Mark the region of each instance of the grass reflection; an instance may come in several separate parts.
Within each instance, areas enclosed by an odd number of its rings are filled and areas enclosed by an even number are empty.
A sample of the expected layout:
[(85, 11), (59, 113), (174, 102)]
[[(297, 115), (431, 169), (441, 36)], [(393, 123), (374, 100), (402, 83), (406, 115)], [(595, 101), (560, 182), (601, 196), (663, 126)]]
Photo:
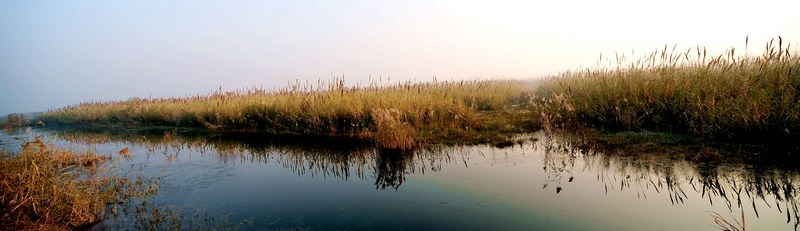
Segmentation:
[[(723, 205), (728, 211), (709, 211), (705, 214), (713, 219), (716, 224), (741, 222), (741, 229), (745, 226), (744, 219), (737, 216), (721, 216), (725, 214), (753, 214), (757, 220), (766, 211), (772, 214), (784, 214), (787, 222), (796, 228), (800, 219), (798, 195), (800, 176), (797, 171), (780, 169), (773, 167), (755, 167), (747, 165), (702, 165), (658, 155), (644, 155), (628, 156), (616, 154), (606, 154), (581, 148), (567, 136), (550, 134), (538, 134), (527, 139), (536, 141), (532, 147), (540, 154), (544, 174), (543, 187), (558, 194), (570, 189), (567, 183), (572, 182), (579, 174), (588, 172), (596, 174), (596, 180), (602, 183), (605, 193), (634, 190), (638, 198), (648, 200), (667, 197), (673, 206), (702, 203), (710, 206)], [(377, 190), (393, 189), (398, 190), (409, 174), (442, 171), (443, 165), (464, 163), (466, 168), (470, 153), (469, 148), (440, 146), (406, 151), (381, 149), (369, 141), (336, 137), (223, 133), (200, 133), (189, 130), (110, 130), (57, 132), (58, 136), (72, 141), (119, 142), (129, 146), (144, 146), (154, 152), (162, 152), (169, 156), (177, 150), (193, 149), (202, 154), (215, 153), (222, 162), (235, 162), (277, 163), (299, 175), (347, 180), (353, 178), (364, 180), (373, 179)]]
[(457, 152), (452, 151), (456, 147), (433, 147), (425, 149), (403, 150), (378, 148), (371, 141), (341, 137), (294, 135), (257, 134), (249, 133), (204, 133), (191, 130), (147, 129), (126, 130), (122, 129), (102, 129), (82, 128), (55, 132), (54, 136), (73, 142), (102, 143), (114, 142), (133, 147), (146, 147), (150, 153), (163, 153), (169, 160), (176, 159), (179, 151), (186, 149), (202, 154), (214, 153), (223, 162), (277, 163), (299, 175), (347, 180), (353, 177), (364, 180), (370, 177), (375, 179), (376, 190), (391, 188), (397, 190), (405, 180), (406, 175), (419, 171), (423, 173), (427, 169), (434, 171), (441, 169), (441, 162), (449, 162), (454, 160), (450, 155)]
[[(556, 134), (546, 134), (544, 139), (536, 144), (536, 148), (544, 152), (544, 171), (548, 172), (545, 187), (556, 185), (556, 194), (562, 190), (562, 183), (568, 175), (571, 183), (573, 171), (596, 172), (598, 181), (603, 183), (607, 195), (610, 190), (635, 190), (639, 198), (648, 199), (648, 195), (666, 195), (673, 205), (684, 204), (694, 195), (698, 195), (710, 205), (723, 202), (729, 213), (741, 212), (742, 218), (734, 216), (726, 218), (716, 211), (707, 211), (718, 226), (724, 230), (744, 229), (744, 210), (751, 210), (757, 219), (764, 210), (774, 210), (786, 215), (786, 222), (797, 228), (800, 223), (800, 195), (798, 195), (800, 174), (796, 171), (764, 166), (757, 167), (748, 165), (702, 165), (685, 161), (678, 161), (655, 155), (630, 157), (622, 155), (601, 153), (590, 150), (575, 148), (574, 141), (566, 135)], [(576, 165), (576, 161), (585, 163)]]

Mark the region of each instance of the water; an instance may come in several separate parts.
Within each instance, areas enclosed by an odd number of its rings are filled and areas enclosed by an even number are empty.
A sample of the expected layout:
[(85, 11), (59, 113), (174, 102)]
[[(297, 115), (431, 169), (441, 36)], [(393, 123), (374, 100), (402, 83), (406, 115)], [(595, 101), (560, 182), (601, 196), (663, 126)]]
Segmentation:
[[(386, 151), (374, 148), (369, 142), (340, 138), (259, 135), (251, 134), (202, 134), (189, 131), (152, 129), (148, 130), (131, 130), (33, 131), (53, 138), (56, 143), (82, 148), (96, 148), (100, 153), (110, 154), (128, 146), (133, 156), (121, 166), (126, 169), (154, 176), (160, 188), (157, 194), (146, 199), (150, 205), (167, 206), (188, 225), (219, 225), (228, 221), (226, 228), (265, 230), (273, 229), (330, 230), (717, 230), (712, 214), (716, 213), (739, 227), (744, 213), (744, 227), (753, 230), (789, 230), (798, 228), (798, 171), (740, 165), (702, 166), (687, 162), (654, 157), (636, 158), (583, 153), (554, 138), (536, 134), (523, 144), (503, 149), (484, 146), (437, 147), (411, 152)], [(109, 218), (95, 229), (139, 229), (132, 219)], [(5, 146), (12, 148), (22, 142), (13, 138), (31, 136), (25, 133), (3, 133), (0, 138)], [(93, 145), (83, 145), (83, 141), (93, 141)]]

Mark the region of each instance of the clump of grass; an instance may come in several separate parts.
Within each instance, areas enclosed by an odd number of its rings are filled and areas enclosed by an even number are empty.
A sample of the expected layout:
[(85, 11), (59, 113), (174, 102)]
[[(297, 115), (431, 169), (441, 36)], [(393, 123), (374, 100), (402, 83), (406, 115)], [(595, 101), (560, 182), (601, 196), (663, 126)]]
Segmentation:
[(56, 146), (42, 141), (40, 137), (36, 137), (34, 140), (23, 144), (20, 151), (13, 153), (6, 151), (0, 152), (0, 179), (2, 183), (0, 193), (0, 225), (0, 229), (7, 230), (39, 229), (44, 230), (66, 230), (87, 227), (102, 220), (109, 204), (115, 204), (136, 196), (144, 196), (154, 193), (157, 187), (139, 179), (132, 183), (130, 178), (114, 176), (103, 163), (109, 161), (110, 157), (98, 154), (91, 150), (82, 152)]
[(375, 130), (372, 136), (379, 143), (385, 146), (401, 149), (409, 149), (415, 145), (414, 134), (414, 130), (407, 121), (402, 121), (402, 113), (398, 110), (394, 108), (389, 109), (374, 109), (372, 113), (375, 124)]
[[(375, 140), (381, 147), (393, 149), (406, 149), (419, 144), (454, 139), (468, 139), (472, 136), (490, 133), (496, 126), (485, 126), (485, 120), (479, 112), (501, 110), (513, 112), (515, 116), (525, 112), (513, 106), (525, 103), (532, 88), (526, 82), (507, 80), (487, 80), (417, 83), (407, 82), (390, 85), (384, 85), (372, 80), (368, 86), (347, 86), (342, 78), (326, 82), (319, 81), (316, 85), (299, 83), (280, 90), (267, 90), (260, 88), (247, 89), (228, 92), (218, 91), (208, 95), (163, 99), (132, 99), (125, 101), (86, 103), (54, 110), (40, 115), (36, 119), (50, 125), (144, 126), (204, 127), (211, 130), (306, 134), (359, 137)], [(498, 127), (520, 127), (524, 125), (505, 123)]]
[(1, 122), (0, 123), (0, 128), (4, 129), (9, 130), (13, 129), (17, 127), (21, 127), (26, 124), (30, 123), (30, 121), (15, 113), (14, 113), (7, 115), (7, 119)]
[(771, 41), (766, 45), (766, 52), (759, 56), (736, 56), (734, 47), (719, 56), (708, 56), (704, 48), (689, 49), (684, 52), (675, 52), (675, 47), (670, 51), (667, 47), (626, 66), (622, 64), (625, 57), (617, 58), (618, 67), (614, 69), (605, 68), (589, 69), (562, 73), (543, 82), (537, 87), (533, 102), (547, 126), (579, 127), (613, 131), (654, 131), (688, 135), (707, 141), (736, 142), (774, 144), (797, 138), (800, 133), (800, 56), (790, 53), (789, 45), (784, 46), (779, 36), (777, 48)]

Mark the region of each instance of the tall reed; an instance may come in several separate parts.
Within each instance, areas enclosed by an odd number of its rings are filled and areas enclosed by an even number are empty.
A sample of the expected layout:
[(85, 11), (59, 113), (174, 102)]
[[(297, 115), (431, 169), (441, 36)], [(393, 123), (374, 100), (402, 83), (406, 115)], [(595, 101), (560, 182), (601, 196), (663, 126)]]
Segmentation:
[(681, 52), (667, 46), (633, 63), (623, 64), (624, 57), (617, 59), (618, 68), (601, 68), (564, 72), (543, 82), (537, 87), (534, 100), (542, 114), (555, 124), (567, 123), (614, 131), (658, 131), (688, 134), (704, 139), (743, 142), (775, 142), (798, 136), (800, 132), (800, 56), (790, 53), (789, 45), (785, 46), (779, 36), (777, 47), (771, 40), (766, 46), (766, 51), (760, 56), (736, 56), (734, 47), (717, 56), (709, 56), (704, 48), (698, 47)]
[(510, 105), (524, 103), (531, 89), (530, 85), (520, 81), (480, 80), (419, 83), (407, 82), (390, 85), (384, 85), (372, 80), (368, 86), (348, 86), (343, 79), (335, 79), (327, 82), (319, 81), (315, 84), (302, 84), (298, 82), (286, 88), (277, 90), (266, 90), (262, 88), (243, 89), (230, 92), (217, 91), (210, 94), (166, 99), (133, 99), (122, 101), (84, 103), (47, 112), (35, 118), (49, 125), (97, 125), (202, 127), (215, 130), (244, 130), (274, 133), (316, 134), (373, 138), (382, 146), (388, 148), (407, 149), (419, 143), (439, 139), (430, 131), (485, 129), (478, 112), (503, 109)]
[(11, 113), (13, 114), (8, 114), (6, 119), (2, 121), (0, 121), (0, 128), (10, 130), (15, 128), (16, 127), (20, 127), (26, 124), (30, 123), (30, 121), (26, 119), (15, 113)]

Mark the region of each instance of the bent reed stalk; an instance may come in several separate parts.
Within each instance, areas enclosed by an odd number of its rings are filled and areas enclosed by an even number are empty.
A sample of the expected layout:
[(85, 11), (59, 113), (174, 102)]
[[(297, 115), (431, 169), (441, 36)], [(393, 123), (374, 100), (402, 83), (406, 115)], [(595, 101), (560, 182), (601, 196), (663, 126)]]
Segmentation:
[[(256, 131), (274, 133), (315, 134), (364, 138), (375, 140), (381, 147), (392, 149), (409, 149), (422, 143), (435, 142), (451, 139), (471, 139), (482, 134), (509, 130), (504, 127), (520, 127), (524, 125), (516, 124), (506, 126), (509, 122), (518, 120), (500, 120), (491, 116), (482, 116), (479, 112), (506, 109), (517, 116), (522, 110), (512, 110), (512, 105), (525, 103), (533, 87), (523, 81), (503, 80), (486, 80), (415, 83), (409, 81), (392, 85), (383, 85), (371, 79), (369, 86), (346, 86), (343, 78), (326, 82), (318, 81), (316, 85), (297, 82), (287, 88), (276, 90), (254, 88), (225, 92), (221, 89), (208, 95), (189, 96), (180, 98), (156, 99), (133, 99), (122, 101), (84, 103), (47, 112), (35, 119), (49, 125), (143, 126), (199, 127), (216, 130)], [(486, 119), (493, 119), (504, 124), (498, 129), (486, 126)], [(522, 132), (530, 128), (520, 128)]]
[(736, 56), (734, 47), (717, 56), (707, 56), (705, 49), (700, 47), (676, 53), (674, 45), (671, 52), (667, 47), (626, 66), (617, 58), (617, 69), (601, 68), (566, 72), (550, 78), (538, 85), (532, 101), (551, 124), (568, 124), (615, 132), (624, 131), (653, 131), (686, 134), (708, 141), (763, 143), (775, 144), (797, 138), (800, 133), (800, 56), (790, 53), (789, 45), (785, 46), (779, 36), (777, 48), (773, 45), (774, 39), (767, 43), (765, 52), (759, 56)]

